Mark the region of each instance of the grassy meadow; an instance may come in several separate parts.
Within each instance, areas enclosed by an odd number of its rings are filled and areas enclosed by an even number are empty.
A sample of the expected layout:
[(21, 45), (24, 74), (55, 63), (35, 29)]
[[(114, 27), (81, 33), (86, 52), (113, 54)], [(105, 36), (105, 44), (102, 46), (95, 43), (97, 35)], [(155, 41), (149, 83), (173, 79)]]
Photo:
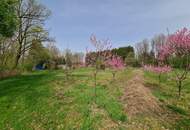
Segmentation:
[(159, 101), (163, 103), (167, 108), (180, 116), (179, 120), (175, 124), (176, 128), (174, 129), (181, 129), (183, 130), (190, 129), (190, 101), (189, 103), (190, 97), (190, 77), (188, 76), (186, 80), (184, 82), (182, 88), (182, 95), (179, 99), (178, 92), (178, 88), (174, 79), (175, 75), (175, 73), (173, 72), (169, 72), (171, 73), (161, 75), (161, 84), (159, 84), (158, 75), (150, 72), (145, 72), (145, 86), (146, 86), (151, 89), (152, 92), (155, 97), (159, 99)]
[[(95, 90), (91, 68), (82, 68), (74, 70), (67, 80), (63, 71), (42, 71), (29, 73), (25, 73), (19, 76), (4, 79), (0, 81), (0, 130), (50, 130), (79, 130), (114, 129), (118, 130), (133, 129), (183, 129), (185, 130), (190, 128), (190, 118), (189, 120), (190, 108), (189, 100), (190, 98), (190, 86), (187, 79), (187, 84), (182, 91), (182, 96), (179, 100), (177, 97), (177, 89), (174, 82), (171, 80), (166, 80), (166, 75), (162, 77), (162, 82), (160, 86), (158, 84), (158, 79), (156, 74), (145, 72), (144, 75), (145, 78), (143, 82), (146, 87), (151, 90), (152, 94), (159, 100), (161, 106), (165, 108), (170, 113), (171, 117), (167, 119), (170, 121), (163, 121), (151, 114), (141, 114), (128, 119), (128, 113), (125, 108), (127, 103), (121, 100), (121, 98), (125, 93), (128, 83), (135, 75), (136, 68), (129, 68), (116, 74), (116, 80), (112, 80), (112, 75), (109, 70), (98, 72), (98, 83), (96, 88), (97, 96), (94, 95)], [(172, 118), (176, 117), (176, 119)]]

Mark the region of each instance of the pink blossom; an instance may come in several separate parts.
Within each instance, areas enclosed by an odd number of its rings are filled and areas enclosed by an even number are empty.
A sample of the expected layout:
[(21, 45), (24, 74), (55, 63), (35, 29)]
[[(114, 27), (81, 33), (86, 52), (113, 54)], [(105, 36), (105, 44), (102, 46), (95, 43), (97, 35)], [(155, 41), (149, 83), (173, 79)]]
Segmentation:
[(180, 30), (173, 34), (168, 36), (168, 38), (165, 45), (160, 46), (159, 59), (160, 60), (164, 60), (168, 58), (169, 56), (173, 56), (173, 55), (177, 56), (188, 55), (190, 52), (190, 31), (186, 28), (182, 28), (184, 29)]
[(124, 68), (124, 64), (122, 59), (118, 56), (113, 56), (113, 57), (107, 60), (107, 62), (106, 62), (109, 67), (115, 70), (120, 70)]
[[(186, 29), (188, 28), (184, 28), (171, 35), (169, 35), (165, 45), (164, 45), (160, 47), (159, 58), (160, 61), (169, 61), (166, 59), (179, 58), (177, 59), (181, 59), (180, 65), (178, 67), (184, 71), (177, 72), (177, 71), (175, 72), (176, 78), (176, 83), (178, 87), (179, 97), (181, 93), (182, 82), (187, 78), (187, 75), (189, 70), (190, 62), (189, 58), (190, 52), (190, 30)], [(174, 60), (175, 63), (175, 59)]]
[(109, 50), (112, 48), (111, 41), (110, 43), (109, 39), (105, 40), (97, 40), (96, 36), (95, 35), (91, 35), (90, 40), (92, 44), (96, 49), (96, 51), (101, 52), (105, 50)]
[(172, 71), (172, 68), (171, 67), (166, 65), (164, 66), (155, 66), (149, 65), (145, 65), (144, 68), (144, 70), (149, 71), (156, 73), (162, 74), (163, 73), (167, 73)]
[(94, 49), (95, 50), (91, 51), (87, 48), (86, 49), (86, 58), (85, 56), (86, 65), (89, 65), (96, 66), (97, 69), (98, 67), (98, 66), (106, 64), (105, 63), (105, 61), (111, 57), (112, 57), (112, 53), (111, 50), (112, 46), (110, 41), (108, 40), (97, 40), (96, 36), (94, 35), (93, 34), (90, 38), (91, 44), (93, 45)]

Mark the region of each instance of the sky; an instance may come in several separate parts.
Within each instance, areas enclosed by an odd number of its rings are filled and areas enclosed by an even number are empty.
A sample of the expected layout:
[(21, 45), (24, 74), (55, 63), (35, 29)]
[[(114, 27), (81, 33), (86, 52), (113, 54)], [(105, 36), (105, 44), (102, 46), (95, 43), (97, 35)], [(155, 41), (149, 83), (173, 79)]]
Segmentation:
[(86, 49), (86, 47), (91, 48), (90, 40), (89, 39), (92, 34), (96, 35), (98, 39), (109, 39), (114, 47), (119, 47), (131, 45), (134, 46), (138, 42), (146, 38), (151, 39), (154, 35), (162, 33), (167, 34), (167, 27), (170, 33), (172, 33), (179, 29), (185, 27), (190, 28), (190, 0), (40, 0), (40, 2), (50, 9), (52, 13), (45, 25), (49, 31), (51, 37), (55, 38), (57, 47), (62, 50), (67, 48), (73, 51), (78, 52), (84, 52)]

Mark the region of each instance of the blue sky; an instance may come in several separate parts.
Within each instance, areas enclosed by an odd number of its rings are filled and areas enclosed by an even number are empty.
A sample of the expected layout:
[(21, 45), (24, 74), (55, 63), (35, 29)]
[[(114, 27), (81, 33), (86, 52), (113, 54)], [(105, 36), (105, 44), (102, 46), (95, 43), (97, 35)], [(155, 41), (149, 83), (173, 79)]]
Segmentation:
[(122, 46), (133, 45), (138, 42), (146, 38), (152, 38), (156, 34), (163, 33), (167, 33), (166, 29), (169, 28), (169, 32), (173, 32), (183, 27), (190, 27), (190, 0), (39, 0), (52, 11), (52, 15), (46, 23), (46, 27), (50, 32), (50, 36), (55, 38), (57, 46), (62, 50), (68, 48), (74, 51), (85, 51), (85, 47), (90, 47), (90, 43), (89, 38), (91, 34), (95, 34), (99, 39), (110, 39), (114, 47), (118, 47)]

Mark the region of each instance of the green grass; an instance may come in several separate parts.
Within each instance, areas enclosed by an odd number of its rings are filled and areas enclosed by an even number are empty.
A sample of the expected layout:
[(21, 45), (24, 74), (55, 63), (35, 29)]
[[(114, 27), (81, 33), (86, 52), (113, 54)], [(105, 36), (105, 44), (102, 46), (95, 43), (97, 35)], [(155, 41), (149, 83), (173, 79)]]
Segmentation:
[(186, 113), (188, 112), (183, 109), (173, 105), (167, 105), (168, 108), (177, 113), (184, 115), (189, 115)]
[(190, 119), (184, 119), (186, 118), (179, 120), (179, 122), (175, 125), (175, 129), (178, 130), (189, 130), (190, 128)]
[[(126, 129), (126, 125), (132, 126), (134, 122), (138, 122), (140, 126), (144, 124), (153, 129), (156, 128), (160, 128), (166, 125), (158, 119), (149, 115), (142, 115), (132, 120), (128, 119), (126, 111), (125, 113), (124, 104), (119, 100), (126, 90), (126, 86), (128, 82), (134, 75), (134, 68), (128, 68), (122, 72), (118, 72), (116, 76), (116, 81), (112, 80), (112, 73), (108, 70), (99, 72), (96, 90), (96, 97), (95, 94), (95, 89), (92, 74), (92, 68), (75, 69), (67, 80), (63, 71), (42, 71), (30, 73), (26, 73), (15, 77), (0, 80), (0, 130), (7, 130), (11, 129), (16, 130), (45, 130), (49, 129), (54, 130), (71, 130), (75, 129), (84, 130), (109, 129), (109, 128), (120, 129)], [(189, 129), (190, 119), (189, 120), (190, 110), (190, 103), (189, 105), (190, 97), (190, 89), (189, 80), (185, 81), (186, 86), (182, 89), (182, 96), (179, 100), (177, 96), (177, 88), (174, 81), (168, 78), (167, 75), (162, 76), (162, 81), (160, 85), (159, 84), (157, 75), (152, 73), (145, 72), (145, 84), (151, 91), (156, 98), (158, 98), (167, 109), (180, 117), (175, 123), (174, 121), (171, 129)], [(173, 73), (169, 74), (173, 76)]]
[(175, 77), (175, 73), (173, 72), (172, 72), (168, 74), (162, 75), (161, 79), (161, 83), (159, 86), (158, 79), (158, 75), (150, 72), (145, 72), (145, 74), (144, 74), (146, 79), (145, 81), (145, 85), (151, 89), (154, 96), (158, 98), (168, 109), (169, 110), (179, 115), (180, 117), (176, 124), (175, 129), (183, 130), (184, 129), (190, 129), (190, 122), (189, 124), (190, 116), (190, 105), (189, 103), (190, 99), (190, 75), (188, 75), (187, 79), (184, 81), (181, 94), (181, 96), (179, 99), (178, 93), (178, 89), (174, 80), (172, 79)]
[[(122, 93), (122, 87), (116, 86), (117, 83), (112, 82), (112, 76), (109, 70), (99, 73), (97, 90), (97, 97), (94, 96), (94, 90), (92, 76), (92, 69), (82, 69), (74, 70), (72, 74), (67, 81), (63, 71), (46, 71), (36, 72), (25, 74), (15, 77), (5, 79), (0, 81), (0, 129), (28, 130), (34, 130), (61, 129), (73, 129), (90, 130), (102, 128), (106, 125), (109, 125), (110, 123), (123, 122), (127, 122), (127, 116), (123, 110), (123, 106), (118, 98)], [(130, 76), (130, 70), (118, 73), (118, 79), (124, 78)]]
[(50, 72), (50, 73), (46, 72), (42, 72), (40, 73), (36, 73), (24, 75), (16, 77), (3, 80), (0, 83), (0, 111), (1, 115), (0, 126), (1, 129), (6, 128), (8, 128), (7, 129), (12, 127), (16, 129), (22, 129), (27, 126), (27, 122), (32, 122), (36, 114), (40, 115), (38, 116), (43, 116), (43, 110), (46, 110), (45, 106), (46, 106), (48, 99), (51, 94), (48, 83), (52, 81), (54, 79), (53, 77), (54, 73)]

